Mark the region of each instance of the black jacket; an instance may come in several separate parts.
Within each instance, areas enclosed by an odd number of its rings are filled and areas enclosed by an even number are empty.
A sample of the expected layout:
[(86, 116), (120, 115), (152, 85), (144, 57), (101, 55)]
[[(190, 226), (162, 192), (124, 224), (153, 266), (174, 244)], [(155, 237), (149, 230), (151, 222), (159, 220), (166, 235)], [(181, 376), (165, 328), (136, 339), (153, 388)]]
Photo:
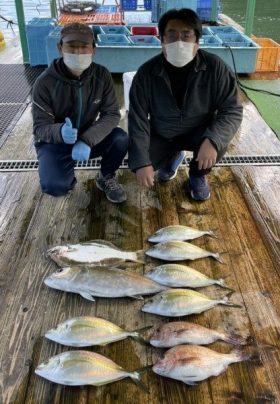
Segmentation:
[(41, 142), (52, 143), (63, 143), (60, 130), (67, 116), (71, 119), (73, 127), (78, 128), (78, 139), (82, 140), (92, 147), (102, 141), (119, 123), (120, 115), (111, 75), (105, 67), (94, 63), (81, 75), (80, 79), (65, 74), (65, 67), (62, 58), (53, 61), (50, 67), (38, 77), (34, 85), (33, 92), (33, 103), (32, 108), (35, 143)]
[(162, 53), (142, 65), (134, 77), (130, 92), (130, 103), (128, 119), (128, 128), (130, 140), (129, 145), (129, 165), (132, 170), (152, 164), (149, 155), (150, 136), (155, 134), (164, 138), (172, 138), (183, 135), (194, 136), (198, 133), (202, 134), (202, 139), (207, 138), (215, 145), (219, 152), (227, 146), (239, 127), (242, 119), (242, 106), (239, 100), (237, 86), (235, 78), (228, 66), (218, 57), (205, 51), (199, 50), (195, 58), (192, 69), (188, 74), (188, 83), (182, 108), (178, 107), (171, 90), (170, 81), (164, 66), (165, 57)]

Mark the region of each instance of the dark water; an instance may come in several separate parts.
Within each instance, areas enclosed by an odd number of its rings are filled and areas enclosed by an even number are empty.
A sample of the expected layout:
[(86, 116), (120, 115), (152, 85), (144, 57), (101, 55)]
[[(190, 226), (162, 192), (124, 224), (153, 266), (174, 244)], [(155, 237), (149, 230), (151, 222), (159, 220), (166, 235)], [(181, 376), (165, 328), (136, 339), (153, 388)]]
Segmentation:
[[(259, 37), (266, 37), (274, 39), (276, 42), (280, 43), (280, 0), (256, 0), (255, 15), (253, 29), (253, 34)], [(244, 27), (245, 27), (245, 17), (247, 4), (247, 0), (221, 0), (221, 12), (227, 15)]]

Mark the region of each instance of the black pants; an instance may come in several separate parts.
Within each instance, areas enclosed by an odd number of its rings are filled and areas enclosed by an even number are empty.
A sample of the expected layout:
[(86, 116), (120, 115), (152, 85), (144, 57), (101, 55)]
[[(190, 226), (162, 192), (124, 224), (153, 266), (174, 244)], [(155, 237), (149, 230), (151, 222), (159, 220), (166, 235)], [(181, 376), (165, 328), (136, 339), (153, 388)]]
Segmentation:
[[(202, 176), (208, 174), (212, 169), (198, 169), (198, 162), (195, 161), (201, 144), (203, 142), (202, 135), (197, 134), (193, 136), (188, 135), (184, 135), (176, 137), (169, 139), (164, 138), (157, 135), (151, 134), (150, 145), (150, 159), (152, 163), (155, 170), (166, 167), (174, 158), (178, 152), (185, 150), (193, 152), (193, 157), (190, 163), (189, 173), (194, 176)], [(221, 160), (227, 149), (225, 148), (219, 152), (217, 156), (217, 161)]]
[[(74, 172), (75, 163), (71, 156), (73, 145), (63, 144), (53, 144), (41, 143), (36, 145), (36, 149), (39, 162), (39, 175), (42, 192), (55, 196), (61, 196), (66, 194), (75, 186), (76, 180)], [(128, 137), (126, 132), (117, 127), (102, 141), (91, 149), (90, 158), (102, 156), (101, 167), (101, 171), (104, 176), (108, 174), (114, 174), (121, 164), (123, 159), (127, 152), (128, 144)]]

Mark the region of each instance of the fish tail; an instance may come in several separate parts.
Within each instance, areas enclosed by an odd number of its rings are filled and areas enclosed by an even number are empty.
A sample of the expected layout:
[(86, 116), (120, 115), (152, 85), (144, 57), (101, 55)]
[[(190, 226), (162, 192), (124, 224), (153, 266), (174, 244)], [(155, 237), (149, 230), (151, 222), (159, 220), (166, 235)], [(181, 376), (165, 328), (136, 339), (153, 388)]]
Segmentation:
[(213, 232), (215, 231), (209, 230), (207, 233), (207, 235), (211, 236), (210, 237), (218, 239), (218, 236)]
[(229, 300), (227, 296), (223, 297), (219, 302), (221, 304), (232, 307), (241, 308), (243, 307), (240, 305), (229, 302)]
[(145, 344), (150, 344), (148, 343), (150, 342), (140, 335), (140, 334), (153, 327), (152, 324), (151, 326), (147, 326), (140, 329), (131, 331), (132, 332), (128, 335), (131, 337), (141, 343), (147, 345)]
[(225, 334), (223, 339), (224, 341), (233, 345), (246, 345), (248, 340), (246, 337), (245, 339), (233, 332), (229, 333), (227, 333)]
[(145, 251), (143, 250), (139, 250), (135, 252), (136, 257), (135, 262), (137, 262), (143, 264), (145, 263)]
[(220, 286), (226, 288), (228, 287), (226, 286), (224, 278), (219, 278), (221, 279), (217, 279), (215, 283)]
[(134, 382), (140, 389), (146, 393), (149, 393), (149, 389), (148, 388), (141, 379), (141, 374), (152, 368), (153, 365), (149, 365), (142, 368), (140, 368), (131, 373), (130, 376), (131, 378)]
[(218, 253), (214, 253), (210, 255), (214, 258), (219, 262), (223, 264), (224, 264), (224, 261), (220, 258), (220, 254)]
[(243, 350), (239, 347), (235, 347), (231, 352), (231, 353), (234, 357), (235, 358), (235, 362), (239, 362), (251, 359), (253, 353), (247, 352)]

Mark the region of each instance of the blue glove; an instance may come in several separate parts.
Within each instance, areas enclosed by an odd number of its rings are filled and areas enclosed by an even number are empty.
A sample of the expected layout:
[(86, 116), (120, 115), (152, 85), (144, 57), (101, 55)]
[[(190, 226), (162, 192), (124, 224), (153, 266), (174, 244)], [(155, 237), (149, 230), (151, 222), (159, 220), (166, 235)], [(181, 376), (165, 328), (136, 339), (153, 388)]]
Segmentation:
[(73, 146), (72, 151), (72, 159), (81, 161), (84, 160), (88, 160), (90, 156), (91, 148), (86, 143), (82, 141), (79, 141)]
[(69, 144), (75, 144), (75, 143), (77, 140), (77, 129), (73, 128), (72, 127), (72, 123), (70, 119), (71, 118), (65, 118), (65, 122), (63, 126), (61, 128), (61, 133), (64, 143)]

